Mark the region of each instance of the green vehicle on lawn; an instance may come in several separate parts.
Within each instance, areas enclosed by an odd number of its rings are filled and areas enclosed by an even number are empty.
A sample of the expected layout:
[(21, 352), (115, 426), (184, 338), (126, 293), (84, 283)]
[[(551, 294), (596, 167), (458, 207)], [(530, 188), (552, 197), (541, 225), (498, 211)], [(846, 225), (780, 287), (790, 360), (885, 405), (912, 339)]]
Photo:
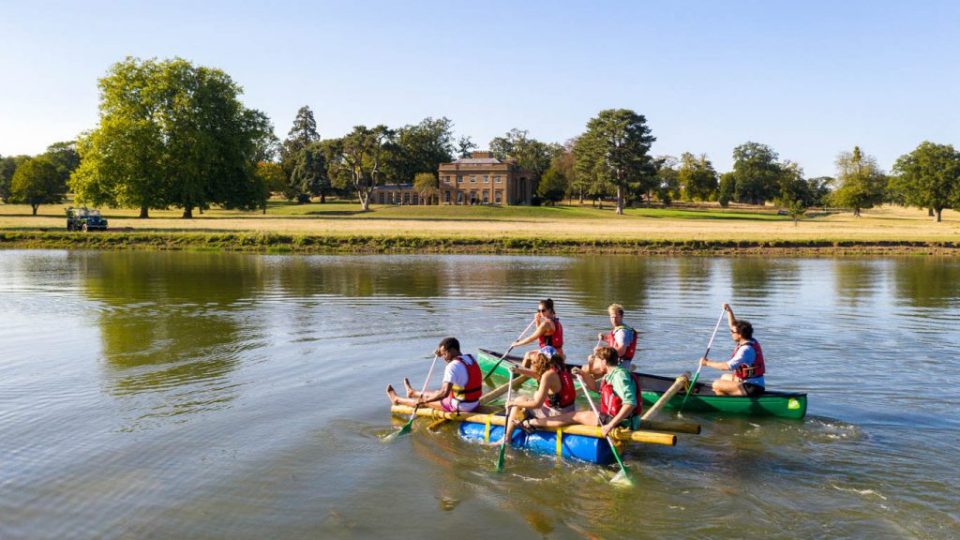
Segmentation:
[(99, 230), (103, 231), (107, 229), (108, 222), (101, 214), (99, 210), (93, 209), (68, 207), (65, 211), (67, 218), (66, 227), (68, 231), (80, 231)]

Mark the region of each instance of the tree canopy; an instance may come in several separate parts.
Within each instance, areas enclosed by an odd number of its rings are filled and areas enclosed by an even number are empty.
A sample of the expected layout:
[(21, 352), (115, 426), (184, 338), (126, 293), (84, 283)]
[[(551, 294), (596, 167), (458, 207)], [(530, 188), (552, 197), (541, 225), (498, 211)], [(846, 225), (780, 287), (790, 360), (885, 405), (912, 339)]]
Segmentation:
[(37, 214), (38, 207), (42, 204), (53, 204), (62, 202), (66, 191), (66, 186), (56, 166), (45, 155), (24, 161), (18, 166), (11, 181), (10, 202), (30, 204), (33, 215)]
[(942, 212), (944, 208), (960, 209), (960, 153), (951, 145), (939, 144), (925, 141), (910, 153), (902, 156), (894, 164), (894, 171), (897, 176), (894, 186), (908, 205), (931, 209), (937, 222), (942, 222)]
[(656, 185), (656, 171), (649, 150), (655, 140), (644, 116), (627, 109), (608, 109), (601, 112), (588, 122), (586, 131), (577, 141), (574, 151), (577, 162), (577, 174), (591, 180), (592, 191), (601, 192), (609, 185), (615, 190), (617, 199), (616, 212), (622, 214), (628, 190), (643, 193)]
[(363, 211), (369, 211), (370, 195), (374, 187), (384, 182), (386, 170), (396, 151), (395, 142), (396, 132), (382, 125), (371, 128), (361, 125), (354, 128), (352, 132), (340, 139), (328, 140), (325, 148), (329, 155), (328, 168), (330, 176), (338, 187), (350, 188), (355, 191)]
[(437, 119), (427, 117), (419, 123), (402, 127), (396, 133), (396, 150), (391, 165), (391, 176), (404, 183), (413, 182), (418, 173), (427, 173), (436, 174), (441, 163), (453, 161), (454, 149), (453, 121), (444, 117)]
[(100, 82), (100, 119), (98, 127), (78, 140), (81, 164), (71, 177), (70, 183), (80, 202), (139, 207), (143, 218), (148, 216), (148, 210), (175, 206), (183, 209), (183, 217), (190, 218), (194, 208), (204, 209), (215, 203), (230, 208), (249, 209), (266, 206), (265, 189), (255, 171), (256, 159), (263, 151), (262, 144), (272, 130), (268, 118), (261, 112), (245, 108), (239, 100), (241, 89), (227, 74), (216, 68), (198, 67), (183, 59), (164, 60), (128, 58), (113, 66)]
[(695, 156), (691, 153), (687, 152), (681, 155), (678, 176), (679, 183), (683, 186), (683, 193), (688, 200), (708, 201), (716, 197), (718, 186), (718, 176), (712, 164), (705, 155)]
[(834, 205), (852, 209), (855, 216), (860, 216), (861, 210), (870, 208), (882, 202), (887, 181), (886, 177), (877, 165), (875, 158), (862, 153), (859, 147), (855, 146), (852, 152), (844, 152), (839, 155), (836, 161), (838, 186), (830, 197)]
[(490, 142), (490, 151), (499, 159), (514, 158), (518, 166), (532, 173), (534, 182), (537, 182), (550, 166), (553, 158), (562, 151), (562, 147), (557, 144), (543, 142), (530, 137), (528, 131), (513, 128), (503, 136), (493, 138)]
[(761, 204), (776, 197), (782, 170), (778, 161), (779, 156), (773, 149), (766, 145), (754, 142), (748, 142), (734, 148), (733, 153), (734, 192), (736, 200), (742, 203)]

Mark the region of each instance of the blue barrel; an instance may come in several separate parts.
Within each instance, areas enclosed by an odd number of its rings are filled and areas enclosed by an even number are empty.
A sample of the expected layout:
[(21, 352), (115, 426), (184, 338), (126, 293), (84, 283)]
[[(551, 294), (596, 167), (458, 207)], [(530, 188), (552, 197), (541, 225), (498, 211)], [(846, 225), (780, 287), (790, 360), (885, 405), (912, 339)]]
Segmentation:
[[(608, 464), (615, 460), (605, 439), (562, 433), (560, 437), (560, 454), (565, 458), (570, 458), (598, 464)], [(512, 436), (512, 446), (538, 453), (552, 455), (558, 455), (557, 441), (558, 433), (550, 431), (539, 431), (529, 434), (518, 428), (514, 432)], [(463, 439), (470, 441), (483, 441), (486, 425), (481, 423), (461, 422), (460, 434)], [(498, 441), (504, 432), (504, 426), (490, 425), (490, 440)]]

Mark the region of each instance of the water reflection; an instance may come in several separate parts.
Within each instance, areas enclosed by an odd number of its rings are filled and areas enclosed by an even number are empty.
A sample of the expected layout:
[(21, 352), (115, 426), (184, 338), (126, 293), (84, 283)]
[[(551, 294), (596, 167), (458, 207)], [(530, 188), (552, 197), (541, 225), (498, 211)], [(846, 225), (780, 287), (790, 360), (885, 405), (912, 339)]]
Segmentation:
[(87, 295), (102, 305), (90, 313), (99, 326), (104, 359), (106, 390), (119, 398), (127, 397), (134, 423), (150, 418), (170, 417), (222, 407), (237, 396), (228, 375), (237, 367), (242, 351), (261, 335), (257, 325), (247, 323), (243, 317), (243, 308), (263, 287), (262, 264), (258, 258), (246, 256), (172, 253), (162, 254), (119, 252), (75, 255), (82, 270), (82, 284)]
[(870, 299), (878, 290), (877, 284), (882, 281), (882, 273), (878, 261), (860, 260), (837, 260), (834, 265), (835, 287), (838, 296), (852, 306), (857, 306), (864, 300)]
[(914, 307), (927, 308), (941, 308), (955, 305), (960, 297), (960, 264), (956, 260), (933, 257), (926, 257), (909, 261), (909, 264), (896, 264), (895, 269), (895, 281), (897, 294), (901, 301)]

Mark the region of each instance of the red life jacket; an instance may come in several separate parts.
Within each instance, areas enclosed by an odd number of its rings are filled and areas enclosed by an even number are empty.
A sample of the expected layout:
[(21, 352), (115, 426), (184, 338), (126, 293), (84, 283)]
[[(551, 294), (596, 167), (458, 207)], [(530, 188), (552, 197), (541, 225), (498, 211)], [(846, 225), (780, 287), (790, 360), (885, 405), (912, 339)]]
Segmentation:
[[(755, 352), (755, 360), (753, 365), (742, 364), (738, 365), (734, 373), (735, 377), (741, 381), (751, 378), (763, 376), (765, 372), (765, 364), (762, 349), (759, 343), (756, 340), (752, 339), (741, 346), (751, 347)], [(741, 345), (738, 344), (735, 348), (731, 357), (735, 356)]]
[(464, 356), (459, 356), (452, 361), (461, 363), (467, 369), (468, 375), (468, 380), (466, 386), (461, 386), (453, 385), (449, 395), (450, 398), (456, 399), (461, 402), (473, 402), (479, 400), (482, 394), (482, 372), (477, 361), (467, 354), (466, 358), (470, 360), (470, 364), (466, 362)]
[(551, 368), (559, 374), (561, 384), (561, 388), (559, 392), (549, 396), (549, 406), (556, 409), (561, 409), (570, 406), (575, 402), (577, 394), (572, 375), (568, 370), (560, 368)]
[[(623, 404), (622, 398), (616, 395), (612, 385), (603, 380), (601, 383), (601, 398), (600, 411), (602, 415), (606, 415), (613, 417), (618, 414)], [(642, 405), (641, 388), (639, 375), (632, 372), (628, 372), (631, 376), (632, 381), (635, 387), (637, 403), (635, 408), (631, 416), (637, 416), (641, 415)]]
[(563, 329), (558, 317), (551, 320), (553, 321), (555, 328), (553, 334), (546, 336), (540, 336), (538, 340), (540, 348), (550, 345), (562, 353), (563, 341)]
[(616, 332), (621, 329), (630, 330), (633, 336), (631, 342), (627, 344), (626, 350), (620, 359), (630, 361), (633, 359), (635, 353), (637, 342), (637, 333), (635, 329), (626, 325), (620, 325), (611, 330), (606, 337), (606, 342), (609, 347), (616, 349), (617, 345), (615, 337)]

